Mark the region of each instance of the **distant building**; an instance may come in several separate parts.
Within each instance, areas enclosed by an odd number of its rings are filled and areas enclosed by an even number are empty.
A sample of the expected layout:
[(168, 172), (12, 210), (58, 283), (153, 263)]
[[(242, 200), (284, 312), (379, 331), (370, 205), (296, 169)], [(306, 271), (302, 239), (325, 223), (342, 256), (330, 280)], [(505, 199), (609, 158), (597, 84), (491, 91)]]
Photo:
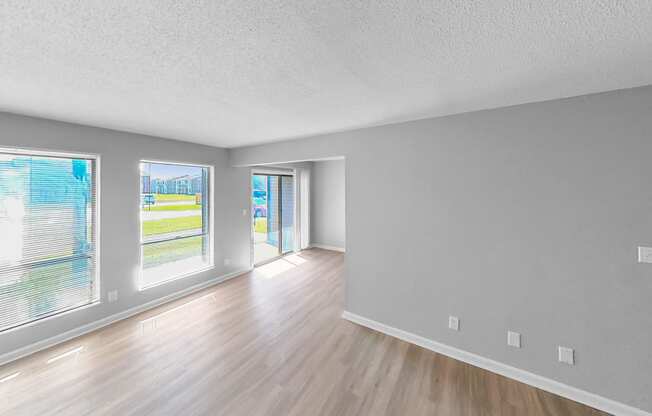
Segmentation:
[(192, 194), (192, 190), (190, 184), (190, 179), (186, 176), (177, 179), (177, 193), (180, 194)]
[(151, 187), (150, 175), (142, 175), (141, 178), (141, 193), (150, 193), (152, 192)]
[(155, 178), (150, 180), (150, 188), (152, 193), (156, 193), (165, 194), (165, 188), (164, 181), (163, 181), (159, 179)]
[(185, 175), (179, 177), (169, 178), (164, 180), (155, 178), (149, 181), (149, 188), (151, 193), (168, 194), (177, 194), (194, 195), (202, 192), (202, 177), (198, 175), (194, 176)]
[(177, 186), (178, 178), (173, 178), (165, 180), (165, 193), (168, 194), (178, 194), (177, 190)]
[(196, 176), (191, 179), (191, 184), (192, 192), (193, 194), (202, 193), (202, 177), (200, 176)]

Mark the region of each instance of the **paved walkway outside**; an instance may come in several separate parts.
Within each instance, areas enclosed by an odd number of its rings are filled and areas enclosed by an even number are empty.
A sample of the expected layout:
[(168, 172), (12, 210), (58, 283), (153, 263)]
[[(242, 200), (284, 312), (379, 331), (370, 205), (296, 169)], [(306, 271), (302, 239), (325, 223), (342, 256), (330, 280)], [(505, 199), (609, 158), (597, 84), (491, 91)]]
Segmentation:
[(196, 216), (201, 216), (201, 210), (174, 211), (153, 211), (141, 210), (141, 218), (143, 221), (164, 219), (171, 218), (187, 217)]

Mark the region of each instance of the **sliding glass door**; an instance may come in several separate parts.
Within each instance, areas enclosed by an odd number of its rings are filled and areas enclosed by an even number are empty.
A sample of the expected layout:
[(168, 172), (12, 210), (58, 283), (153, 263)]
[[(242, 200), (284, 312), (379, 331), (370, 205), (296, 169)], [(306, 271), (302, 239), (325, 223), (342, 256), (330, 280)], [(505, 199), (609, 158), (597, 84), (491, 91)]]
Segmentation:
[(280, 220), (280, 228), (281, 232), (280, 237), (281, 252), (286, 253), (294, 250), (294, 205), (295, 201), (294, 182), (294, 176), (280, 176), (280, 202), (279, 206), (280, 212), (279, 216)]
[(290, 175), (256, 173), (252, 175), (252, 199), (254, 264), (260, 264), (294, 250), (294, 206), (295, 202), (294, 177)]

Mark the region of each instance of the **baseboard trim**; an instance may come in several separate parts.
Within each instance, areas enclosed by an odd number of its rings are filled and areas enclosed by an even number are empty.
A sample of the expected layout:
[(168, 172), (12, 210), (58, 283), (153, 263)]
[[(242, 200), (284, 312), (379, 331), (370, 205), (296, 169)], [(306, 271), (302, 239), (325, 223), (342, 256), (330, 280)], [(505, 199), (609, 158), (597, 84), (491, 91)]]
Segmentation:
[(381, 323), (344, 310), (342, 318), (371, 329), (461, 361), (546, 391), (609, 413), (615, 416), (652, 416), (652, 413), (606, 398), (529, 372), (444, 344)]
[(334, 251), (342, 252), (346, 252), (345, 248), (343, 247), (334, 246), (319, 244), (314, 244), (314, 243), (309, 246), (312, 248), (317, 248)]
[(42, 340), (10, 352), (0, 355), (0, 366), (78, 337), (146, 311), (170, 302), (241, 275), (250, 271), (252, 268), (247, 269), (238, 270), (195, 285), (137, 306), (65, 332), (61, 334)]

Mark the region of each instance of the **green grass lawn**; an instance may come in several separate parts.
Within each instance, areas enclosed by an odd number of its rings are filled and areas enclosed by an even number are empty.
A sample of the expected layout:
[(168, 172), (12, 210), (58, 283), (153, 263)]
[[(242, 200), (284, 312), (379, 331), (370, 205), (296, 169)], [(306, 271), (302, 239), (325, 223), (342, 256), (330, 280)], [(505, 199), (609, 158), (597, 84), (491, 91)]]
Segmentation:
[(256, 218), (255, 220), (254, 229), (256, 233), (266, 233), (267, 231), (267, 218), (261, 217), (263, 218)]
[(142, 210), (144, 211), (182, 211), (197, 210), (201, 210), (201, 204), (182, 204), (180, 205), (158, 205), (150, 206)]
[(202, 237), (187, 238), (159, 243), (151, 244), (143, 246), (143, 264), (144, 268), (152, 267), (171, 262), (176, 261), (195, 256), (200, 256), (202, 253)]
[(180, 201), (184, 201), (195, 200), (195, 195), (175, 194), (154, 194), (154, 197), (157, 202), (165, 202)]
[(155, 220), (143, 221), (143, 235), (147, 236), (185, 230), (198, 229), (202, 227), (202, 218), (200, 214), (195, 216), (182, 217), (174, 218), (170, 218)]

